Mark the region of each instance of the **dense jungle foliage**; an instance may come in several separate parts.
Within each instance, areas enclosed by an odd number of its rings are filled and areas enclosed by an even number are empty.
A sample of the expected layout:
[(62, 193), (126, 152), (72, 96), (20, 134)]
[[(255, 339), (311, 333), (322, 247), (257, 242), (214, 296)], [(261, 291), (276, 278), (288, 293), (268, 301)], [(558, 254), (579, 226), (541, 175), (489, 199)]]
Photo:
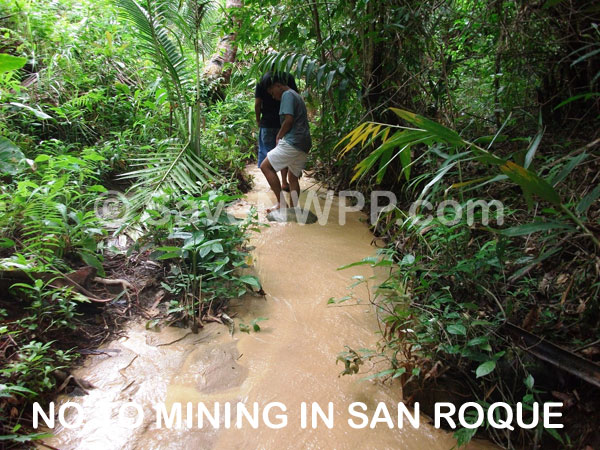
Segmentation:
[[(215, 315), (229, 299), (260, 288), (257, 278), (247, 274), (247, 235), (258, 227), (256, 215), (234, 222), (219, 205), (233, 201), (250, 185), (242, 169), (257, 157), (253, 91), (258, 78), (269, 69), (294, 73), (309, 108), (314, 144), (308, 165), (312, 176), (334, 190), (391, 191), (398, 201), (382, 209), (372, 225), (380, 249), (374, 257), (345, 266), (345, 272), (360, 264), (383, 267), (388, 279), (358, 280), (377, 286), (372, 301), (381, 313), (381, 346), (368, 352), (350, 348), (338, 355), (346, 374), (355, 374), (366, 359), (388, 360), (388, 366), (372, 377), (402, 384), (406, 401), (476, 401), (481, 404), (562, 401), (566, 429), (499, 430), (488, 426), (455, 431), (460, 445), (481, 434), (508, 448), (594, 448), (600, 445), (598, 429), (600, 338), (600, 183), (600, 7), (597, 2), (568, 0), (411, 1), (333, 0), (328, 2), (169, 0), (0, 0), (0, 418), (0, 439), (24, 443), (40, 438), (28, 428), (29, 403), (66, 388), (65, 370), (79, 357), (77, 350), (99, 344), (127, 318), (140, 313), (141, 291), (116, 295), (97, 280), (145, 275), (166, 291), (168, 307), (160, 317), (148, 317), (149, 328), (161, 320), (195, 327), (205, 314)], [(116, 244), (118, 234), (129, 236), (129, 251)], [(95, 291), (81, 290), (81, 269)], [(118, 210), (97, 207), (116, 197)], [(112, 296), (109, 305), (89, 300)], [(545, 347), (536, 353), (529, 349), (543, 340)], [(497, 201), (489, 214), (482, 206)], [(163, 221), (163, 211), (177, 212)], [(432, 221), (421, 220), (438, 210)]]

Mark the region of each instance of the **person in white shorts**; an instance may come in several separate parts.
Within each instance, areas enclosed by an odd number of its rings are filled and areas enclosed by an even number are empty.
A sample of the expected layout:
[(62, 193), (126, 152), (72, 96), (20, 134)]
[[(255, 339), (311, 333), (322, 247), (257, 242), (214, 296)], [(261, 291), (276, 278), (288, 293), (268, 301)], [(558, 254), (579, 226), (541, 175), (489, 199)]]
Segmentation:
[(277, 173), (285, 168), (289, 169), (288, 176), (292, 206), (297, 206), (300, 189), (298, 181), (306, 164), (308, 153), (312, 145), (306, 107), (302, 97), (296, 92), (288, 87), (284, 77), (279, 77), (275, 74), (265, 81), (267, 92), (274, 98), (280, 101), (280, 107), (279, 114), (281, 126), (276, 138), (276, 147), (268, 153), (260, 167), (276, 197), (278, 203), (267, 211), (287, 207)]

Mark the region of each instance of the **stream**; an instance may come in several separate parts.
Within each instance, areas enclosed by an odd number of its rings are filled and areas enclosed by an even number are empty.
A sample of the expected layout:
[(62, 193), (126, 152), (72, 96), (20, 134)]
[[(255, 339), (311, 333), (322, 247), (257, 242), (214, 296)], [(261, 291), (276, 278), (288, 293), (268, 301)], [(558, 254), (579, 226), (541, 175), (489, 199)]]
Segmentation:
[[(272, 223), (251, 238), (253, 266), (267, 296), (250, 296), (231, 302), (228, 313), (237, 322), (233, 337), (227, 327), (217, 323), (208, 323), (196, 335), (187, 330), (168, 326), (159, 332), (145, 329), (144, 323), (131, 323), (122, 337), (105, 344), (104, 348), (121, 351), (89, 356), (73, 374), (95, 385), (86, 396), (60, 397), (57, 402), (75, 402), (81, 406), (84, 424), (74, 429), (55, 427), (55, 437), (43, 441), (54, 448), (91, 450), (134, 449), (406, 449), (447, 450), (457, 445), (450, 432), (434, 429), (423, 415), (417, 430), (404, 418), (404, 427), (390, 429), (386, 423), (378, 423), (375, 428), (352, 429), (349, 425), (349, 404), (362, 401), (369, 408), (365, 413), (370, 419), (379, 402), (385, 402), (396, 424), (397, 404), (402, 399), (399, 384), (360, 380), (373, 370), (366, 362), (358, 375), (339, 377), (344, 365), (336, 363), (336, 357), (346, 347), (375, 349), (378, 338), (376, 317), (369, 302), (327, 305), (328, 298), (348, 295), (353, 275), (372, 276), (374, 271), (366, 265), (338, 271), (338, 267), (374, 254), (371, 235), (362, 212), (349, 212), (344, 226), (338, 224), (339, 199), (334, 197), (327, 224)], [(203, 403), (212, 414), (216, 401), (223, 408), (226, 403), (244, 402), (250, 412), (255, 401), (261, 411), (258, 427), (254, 429), (246, 420), (241, 428), (225, 428), (222, 416), (216, 428), (205, 420), (203, 429), (197, 426), (196, 404)], [(164, 404), (167, 410), (178, 401), (185, 406), (188, 401), (194, 405), (193, 427), (157, 428), (153, 404)], [(254, 176), (254, 189), (230, 210), (241, 218), (253, 204), (261, 211), (274, 202), (266, 181), (257, 168), (249, 168), (249, 173)], [(264, 406), (277, 401), (286, 406), (287, 425), (277, 429), (267, 426), (262, 415)], [(130, 401), (140, 406), (145, 414), (139, 426), (132, 429), (118, 417), (119, 407)], [(333, 426), (329, 429), (321, 419), (315, 429), (311, 427), (310, 406), (314, 401), (327, 413), (329, 401), (333, 403)], [(241, 333), (237, 325), (240, 321), (249, 324), (258, 317), (269, 319), (260, 322), (260, 332)], [(303, 178), (301, 183), (304, 193), (313, 189), (324, 200), (325, 194), (313, 180)], [(308, 426), (301, 428), (301, 402), (309, 403)], [(469, 448), (491, 448), (490, 444), (475, 441)], [(272, 423), (277, 423), (275, 416), (283, 413), (275, 407), (271, 412)], [(366, 298), (368, 293), (364, 286), (359, 286), (361, 297)], [(135, 416), (133, 408), (128, 407), (126, 417)], [(377, 371), (387, 368), (382, 365), (373, 368)]]

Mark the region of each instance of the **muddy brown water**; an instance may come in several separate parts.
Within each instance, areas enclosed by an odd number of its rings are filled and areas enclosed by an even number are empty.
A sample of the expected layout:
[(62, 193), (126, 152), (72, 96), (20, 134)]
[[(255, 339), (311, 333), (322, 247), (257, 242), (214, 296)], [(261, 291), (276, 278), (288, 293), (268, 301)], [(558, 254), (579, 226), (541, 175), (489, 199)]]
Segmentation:
[[(227, 327), (214, 323), (207, 324), (198, 334), (170, 326), (158, 332), (146, 330), (143, 324), (131, 324), (124, 337), (108, 343), (104, 347), (120, 350), (117, 354), (90, 356), (74, 374), (96, 385), (86, 396), (58, 398), (58, 402), (75, 402), (81, 405), (83, 422), (80, 427), (68, 429), (57, 426), (54, 438), (45, 440), (47, 444), (60, 449), (334, 449), (449, 449), (457, 445), (450, 433), (433, 428), (422, 415), (418, 430), (404, 419), (404, 426), (391, 429), (383, 422), (373, 428), (353, 429), (348, 424), (350, 403), (361, 402), (368, 406), (366, 413), (370, 420), (379, 402), (385, 402), (396, 425), (397, 405), (402, 396), (398, 385), (361, 380), (369, 371), (382, 369), (363, 366), (359, 375), (339, 377), (342, 367), (335, 358), (347, 345), (355, 349), (376, 347), (377, 320), (369, 304), (330, 306), (327, 299), (347, 295), (352, 276), (372, 277), (372, 268), (360, 267), (339, 271), (338, 267), (374, 254), (371, 236), (362, 213), (349, 212), (344, 226), (338, 224), (339, 202), (334, 197), (327, 224), (275, 223), (252, 237), (254, 269), (267, 293), (266, 298), (250, 296), (231, 303), (230, 311), (236, 322), (251, 323), (254, 318), (264, 317), (260, 332), (230, 334)], [(235, 427), (235, 406), (232, 427), (227, 429), (221, 416), (218, 428), (206, 421), (203, 428), (198, 428), (196, 404), (204, 404), (212, 415), (217, 402), (223, 412), (226, 402), (234, 405), (242, 401), (251, 413), (254, 402), (258, 404), (260, 418), (256, 430), (246, 420), (239, 429)], [(231, 210), (234, 215), (243, 216), (253, 204), (261, 211), (272, 203), (267, 184), (257, 169), (248, 169), (255, 178), (255, 188)], [(313, 430), (309, 407), (307, 428), (301, 426), (301, 402), (316, 403), (327, 413), (329, 401), (333, 404), (333, 427), (329, 428), (321, 420)], [(181, 429), (157, 427), (154, 404), (163, 404), (168, 411), (177, 401), (183, 404)], [(120, 407), (129, 402), (139, 405), (144, 414), (140, 426), (131, 429), (118, 415)], [(274, 417), (279, 413), (287, 416), (287, 425), (278, 429), (268, 428), (263, 419), (264, 407), (278, 401), (286, 407), (285, 414), (275, 406), (270, 415), (273, 424), (282, 423)], [(189, 401), (193, 406), (193, 425), (186, 428), (186, 405)], [(315, 193), (319, 188), (309, 179), (303, 179), (302, 188)], [(127, 408), (124, 416), (134, 416), (134, 409)], [(365, 298), (369, 294), (364, 287), (359, 296)], [(68, 409), (67, 420), (72, 418), (73, 409)], [(478, 442), (472, 448), (489, 447)], [(324, 200), (324, 191), (317, 194)]]

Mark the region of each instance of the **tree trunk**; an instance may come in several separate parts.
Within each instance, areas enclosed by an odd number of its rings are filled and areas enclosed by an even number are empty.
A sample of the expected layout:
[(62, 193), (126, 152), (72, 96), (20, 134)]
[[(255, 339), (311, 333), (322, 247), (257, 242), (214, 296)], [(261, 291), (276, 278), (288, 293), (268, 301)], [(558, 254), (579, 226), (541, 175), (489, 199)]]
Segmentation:
[[(232, 63), (236, 60), (237, 48), (235, 43), (236, 33), (234, 32), (221, 38), (216, 50), (209, 62), (204, 71), (204, 77), (211, 82), (220, 79), (222, 85), (228, 84), (231, 74), (231, 70), (224, 70), (224, 66), (228, 63)], [(243, 0), (226, 0), (226, 9), (237, 8), (242, 8), (243, 4)], [(233, 18), (234, 26), (239, 28), (241, 22), (237, 19)]]

